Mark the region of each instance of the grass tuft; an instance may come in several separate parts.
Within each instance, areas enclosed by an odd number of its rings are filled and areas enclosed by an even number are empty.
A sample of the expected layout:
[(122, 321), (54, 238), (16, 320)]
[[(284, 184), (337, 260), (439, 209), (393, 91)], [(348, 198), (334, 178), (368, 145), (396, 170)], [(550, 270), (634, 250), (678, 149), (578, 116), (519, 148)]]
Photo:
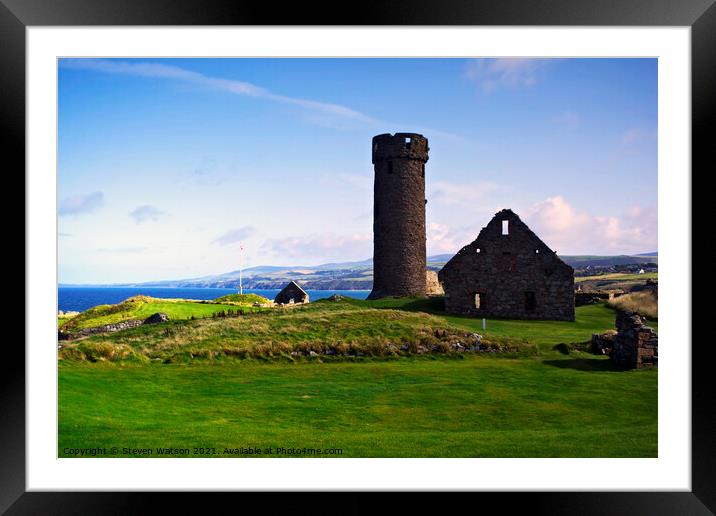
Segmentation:
[(608, 304), (616, 309), (632, 311), (653, 320), (658, 319), (658, 299), (657, 295), (651, 292), (636, 292), (620, 296), (608, 301)]

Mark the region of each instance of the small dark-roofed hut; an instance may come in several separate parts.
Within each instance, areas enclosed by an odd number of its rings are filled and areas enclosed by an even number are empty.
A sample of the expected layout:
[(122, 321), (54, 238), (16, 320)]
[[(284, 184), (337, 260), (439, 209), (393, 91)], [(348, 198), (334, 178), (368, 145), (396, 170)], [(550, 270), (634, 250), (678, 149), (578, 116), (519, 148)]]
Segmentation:
[(282, 289), (276, 297), (274, 301), (277, 304), (309, 303), (309, 296), (295, 281), (291, 281), (287, 286)]

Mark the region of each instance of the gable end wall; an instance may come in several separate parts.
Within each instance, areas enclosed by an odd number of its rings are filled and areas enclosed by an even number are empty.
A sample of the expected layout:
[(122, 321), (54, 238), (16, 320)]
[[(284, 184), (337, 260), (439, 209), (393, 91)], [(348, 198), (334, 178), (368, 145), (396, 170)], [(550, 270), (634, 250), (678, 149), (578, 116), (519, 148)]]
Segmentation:
[[(505, 210), (496, 215), (480, 233), (477, 239), (465, 247), (446, 264), (438, 275), (445, 289), (445, 308), (446, 312), (489, 318), (541, 319), (574, 321), (574, 278), (573, 269), (565, 263), (550, 249), (511, 211)], [(502, 235), (502, 220), (509, 220), (509, 235)], [(534, 293), (534, 308), (530, 310), (528, 306), (527, 292)], [(480, 293), (481, 309), (475, 307), (475, 293)]]

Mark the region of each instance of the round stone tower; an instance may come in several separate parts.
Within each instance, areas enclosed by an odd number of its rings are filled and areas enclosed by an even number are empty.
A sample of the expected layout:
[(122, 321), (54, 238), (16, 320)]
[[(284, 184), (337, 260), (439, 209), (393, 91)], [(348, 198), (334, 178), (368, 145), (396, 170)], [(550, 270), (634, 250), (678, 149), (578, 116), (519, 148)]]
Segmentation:
[(379, 134), (373, 138), (372, 159), (375, 174), (374, 187), (374, 272), (373, 289), (367, 299), (374, 299), (390, 296), (426, 295), (425, 163), (428, 159), (428, 140), (420, 134), (411, 133)]

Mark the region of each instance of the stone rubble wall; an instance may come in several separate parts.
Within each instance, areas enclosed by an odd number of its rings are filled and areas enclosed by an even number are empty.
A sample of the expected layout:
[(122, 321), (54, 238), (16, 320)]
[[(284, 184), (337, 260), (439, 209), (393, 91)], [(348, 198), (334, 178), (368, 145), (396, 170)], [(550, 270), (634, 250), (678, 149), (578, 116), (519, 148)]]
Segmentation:
[(59, 335), (59, 340), (66, 340), (101, 333), (114, 332), (137, 327), (145, 323), (143, 320), (127, 320), (122, 322), (81, 329), (70, 333), (66, 333), (60, 330)]
[(85, 328), (69, 333), (59, 330), (58, 335), (58, 340), (69, 340), (90, 335), (102, 333), (115, 332), (140, 326), (144, 324), (154, 324), (169, 321), (168, 316), (163, 313), (156, 313), (143, 320), (132, 319), (110, 324), (95, 327)]
[(618, 311), (616, 318), (617, 333), (614, 339), (611, 357), (615, 364), (627, 368), (644, 368), (658, 365), (658, 336), (652, 328), (644, 325), (644, 321), (640, 315), (629, 311)]
[(601, 301), (608, 301), (625, 294), (623, 290), (616, 289), (618, 290), (598, 290), (580, 291), (582, 290), (575, 291), (575, 306), (581, 306), (595, 303)]

